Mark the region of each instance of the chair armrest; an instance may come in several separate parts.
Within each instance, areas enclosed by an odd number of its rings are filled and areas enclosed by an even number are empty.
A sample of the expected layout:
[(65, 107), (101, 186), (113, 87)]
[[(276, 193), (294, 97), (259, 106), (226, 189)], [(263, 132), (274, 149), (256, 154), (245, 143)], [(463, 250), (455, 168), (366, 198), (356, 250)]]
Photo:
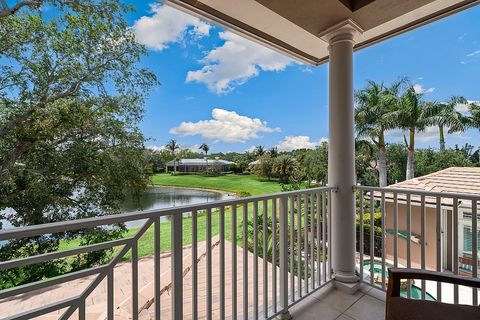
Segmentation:
[(474, 288), (480, 288), (480, 279), (462, 276), (440, 272), (426, 270), (407, 268), (390, 268), (388, 271), (389, 274), (386, 298), (386, 319), (387, 319), (390, 302), (394, 297), (400, 297), (401, 280), (406, 279), (415, 279), (435, 281), (471, 287)]
[(448, 283), (476, 288), (480, 288), (480, 280), (472, 277), (468, 277), (433, 271), (416, 269), (406, 268), (389, 268), (389, 275), (387, 296), (394, 297), (400, 296), (400, 283), (402, 279), (415, 279), (436, 281), (441, 282)]

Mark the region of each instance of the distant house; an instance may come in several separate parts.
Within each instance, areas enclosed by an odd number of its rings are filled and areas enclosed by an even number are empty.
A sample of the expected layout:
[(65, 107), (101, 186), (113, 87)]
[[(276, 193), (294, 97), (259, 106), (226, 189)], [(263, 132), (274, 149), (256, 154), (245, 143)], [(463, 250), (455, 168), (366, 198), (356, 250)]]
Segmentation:
[[(437, 219), (436, 214), (436, 197), (425, 196), (425, 264), (427, 269), (435, 270), (437, 266), (437, 241), (440, 240), (441, 252), (440, 270), (453, 270), (453, 260), (458, 259), (459, 273), (470, 273), (473, 267), (472, 250), (472, 201), (458, 198), (458, 225), (455, 225), (453, 217), (453, 199), (445, 197), (441, 198), (441, 215), (440, 219), (441, 239), (436, 238)], [(480, 168), (468, 167), (452, 167), (434, 173), (388, 186), (387, 188), (416, 190), (432, 192), (457, 193), (476, 196), (480, 196)], [(421, 197), (412, 195), (411, 202), (411, 267), (421, 267), (421, 245), (423, 240), (421, 236)], [(407, 208), (405, 195), (398, 194), (398, 212), (397, 218), (398, 224), (398, 260), (400, 264), (407, 266)], [(393, 260), (394, 256), (394, 203), (391, 194), (386, 193), (385, 211), (386, 237), (386, 246), (387, 258)], [(458, 257), (453, 257), (453, 229), (458, 227)], [(480, 248), (480, 233), (477, 229), (477, 242)], [(478, 226), (480, 227), (480, 215), (477, 215)]]
[[(207, 159), (179, 159), (181, 160), (167, 162), (166, 167), (166, 172), (174, 172), (175, 168), (177, 172), (188, 173), (205, 172), (207, 169)], [(208, 170), (215, 170), (221, 173), (229, 172), (234, 162), (229, 161), (216, 158), (217, 159), (208, 159)]]
[(258, 158), (257, 160), (253, 161), (248, 164), (248, 168), (249, 170), (253, 170), (256, 165), (260, 163), (260, 161)]

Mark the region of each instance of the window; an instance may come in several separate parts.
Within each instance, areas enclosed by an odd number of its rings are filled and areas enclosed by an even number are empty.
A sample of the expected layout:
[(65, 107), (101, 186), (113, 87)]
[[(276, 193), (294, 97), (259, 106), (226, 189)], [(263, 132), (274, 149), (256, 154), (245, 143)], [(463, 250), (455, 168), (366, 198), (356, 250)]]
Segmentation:
[[(467, 253), (471, 254), (472, 252), (472, 228), (469, 226), (464, 226), (463, 233), (463, 249), (464, 253)], [(478, 229), (477, 232), (477, 250), (480, 249), (480, 232)]]

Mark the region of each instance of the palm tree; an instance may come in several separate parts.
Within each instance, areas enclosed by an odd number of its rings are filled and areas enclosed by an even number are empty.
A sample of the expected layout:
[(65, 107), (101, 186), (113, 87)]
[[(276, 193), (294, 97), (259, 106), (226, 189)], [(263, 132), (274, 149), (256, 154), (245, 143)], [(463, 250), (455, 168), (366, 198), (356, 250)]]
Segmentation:
[(269, 152), (269, 153), (272, 158), (276, 158), (279, 154), (278, 149), (277, 147), (274, 147), (270, 148), (268, 152)]
[(398, 128), (405, 130), (408, 130), (409, 138), (404, 135), (404, 139), (408, 153), (407, 159), (406, 180), (414, 178), (414, 165), (415, 143), (415, 134), (424, 130), (430, 126), (435, 125), (435, 118), (432, 117), (427, 104), (421, 100), (423, 95), (415, 92), (414, 86), (410, 86), (401, 96), (398, 102), (398, 110), (391, 112), (389, 116), (396, 123)]
[(254, 152), (257, 158), (260, 157), (265, 154), (265, 149), (262, 145), (258, 145), (257, 147), (256, 145)]
[(470, 103), (469, 106), (470, 117), (469, 118), (468, 125), (472, 127), (477, 128), (480, 130), (480, 105), (474, 103)]
[(288, 182), (291, 175), (295, 169), (296, 165), (296, 161), (289, 155), (283, 155), (276, 158), (273, 165), (273, 172), (277, 174), (280, 178), (281, 181), (285, 183)]
[(166, 148), (171, 152), (174, 159), (173, 158), (174, 164), (174, 173), (176, 173), (176, 150), (180, 149), (180, 147), (178, 143), (174, 140), (172, 139), (166, 144)]
[(207, 155), (208, 157), (208, 152), (210, 148), (206, 143), (202, 143), (199, 148), (201, 150), (205, 153), (205, 158), (207, 170), (208, 172), (208, 160)]
[(379, 175), (379, 187), (387, 187), (387, 171), (385, 134), (386, 130), (394, 128), (395, 123), (391, 119), (390, 115), (398, 101), (398, 93), (405, 80), (401, 79), (390, 86), (386, 88), (383, 83), (378, 84), (373, 81), (369, 80), (367, 87), (355, 93), (355, 100), (357, 104), (355, 111), (355, 121), (357, 136), (360, 139), (371, 139), (378, 149), (378, 163), (377, 168)]
[(467, 126), (468, 122), (468, 118), (466, 117), (460, 112), (455, 109), (458, 104), (466, 104), (468, 103), (466, 99), (462, 97), (452, 96), (448, 102), (442, 103), (430, 102), (426, 103), (426, 113), (428, 117), (432, 117), (434, 124), (438, 126), (439, 132), (440, 151), (445, 151), (445, 134), (444, 132), (445, 128), (448, 128), (448, 133), (464, 132)]

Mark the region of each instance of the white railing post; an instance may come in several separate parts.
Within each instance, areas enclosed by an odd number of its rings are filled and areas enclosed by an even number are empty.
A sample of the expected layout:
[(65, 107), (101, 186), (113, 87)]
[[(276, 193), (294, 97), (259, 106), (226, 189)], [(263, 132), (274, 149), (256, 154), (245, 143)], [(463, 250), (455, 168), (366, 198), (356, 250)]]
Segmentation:
[(183, 319), (183, 233), (182, 227), (183, 218), (181, 213), (172, 215), (172, 222), (171, 245), (172, 251), (171, 262), (172, 296), (172, 319), (176, 320)]
[(278, 318), (281, 319), (292, 319), (288, 310), (288, 253), (289, 249), (288, 238), (288, 198), (285, 196), (281, 196), (279, 199), (279, 227), (280, 239), (279, 237), (280, 245), (279, 259), (280, 267), (280, 305), (281, 313)]

